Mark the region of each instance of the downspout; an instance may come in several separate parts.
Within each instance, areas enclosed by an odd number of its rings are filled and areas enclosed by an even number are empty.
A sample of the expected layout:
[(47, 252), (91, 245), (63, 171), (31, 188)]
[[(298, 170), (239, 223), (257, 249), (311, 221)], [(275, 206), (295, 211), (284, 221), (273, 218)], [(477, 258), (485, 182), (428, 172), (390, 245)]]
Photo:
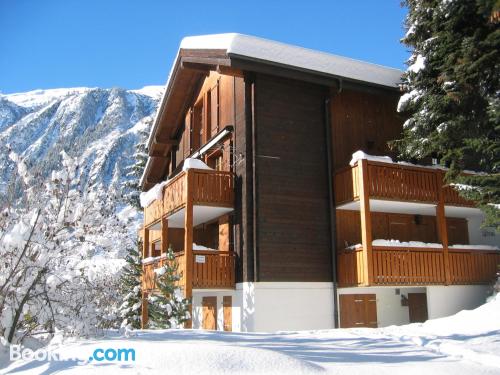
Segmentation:
[[(236, 171), (236, 130), (237, 126), (236, 121), (236, 79), (237, 78), (233, 77), (233, 119), (234, 131), (232, 135), (232, 146), (230, 149), (231, 160), (232, 166), (231, 164), (230, 169), (233, 173), (234, 178), (233, 183), (233, 189), (235, 189)], [(236, 237), (237, 239), (236, 231), (235, 218), (233, 215), (231, 219), (232, 237), (232, 249), (233, 253), (236, 253)], [(241, 277), (241, 281), (243, 281), (243, 278), (239, 271), (236, 274), (236, 280), (238, 280), (240, 273)], [(241, 258), (239, 255), (240, 260), (236, 262), (237, 266), (240, 261), (241, 263)], [(239, 250), (238, 255), (243, 254)], [(242, 205), (240, 202), (240, 207)]]
[(251, 123), (252, 141), (252, 189), (253, 217), (253, 251), (254, 271), (253, 269), (254, 282), (259, 282), (259, 270), (257, 237), (257, 216), (258, 212), (257, 205), (257, 183), (256, 160), (256, 144), (257, 140), (256, 133), (255, 106), (255, 79), (253, 79), (251, 85), (251, 111), (252, 119)]
[(342, 91), (342, 80), (339, 79), (339, 86), (336, 93), (331, 93), (325, 100), (324, 108), (325, 114), (325, 124), (326, 146), (327, 160), (328, 192), (329, 202), (330, 226), (331, 266), (332, 264), (333, 301), (334, 327), (338, 328), (339, 324), (338, 320), (337, 275), (336, 248), (336, 221), (334, 197), (334, 190), (333, 169), (332, 162), (333, 158), (332, 147), (332, 142), (330, 105), (331, 99)]

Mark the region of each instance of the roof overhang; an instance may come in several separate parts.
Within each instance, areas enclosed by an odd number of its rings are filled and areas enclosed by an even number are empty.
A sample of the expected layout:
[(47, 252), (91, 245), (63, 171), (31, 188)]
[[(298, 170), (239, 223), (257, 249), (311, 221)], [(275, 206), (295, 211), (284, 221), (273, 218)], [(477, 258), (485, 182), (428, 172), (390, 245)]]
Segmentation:
[(228, 72), (224, 68), (230, 66), (230, 61), (224, 50), (186, 50), (180, 49), (171, 71), (164, 93), (159, 105), (148, 141), (149, 156), (140, 184), (143, 190), (146, 190), (158, 182), (165, 178), (164, 174), (170, 160), (170, 152), (178, 143), (176, 136), (183, 122), (185, 113), (188, 108), (193, 97), (197, 94), (203, 83), (204, 78), (213, 70)]
[[(380, 66), (312, 50), (239, 34), (222, 34), (185, 38), (182, 42), (168, 78), (165, 91), (159, 105), (148, 142), (149, 157), (140, 182), (141, 189), (146, 190), (164, 179), (170, 157), (170, 152), (177, 144), (177, 134), (183, 123), (185, 113), (194, 98), (198, 93), (205, 79), (212, 71), (235, 76), (242, 76), (244, 71), (262, 73), (315, 83), (329, 87), (373, 87), (391, 90), (398, 90), (397, 82), (402, 72), (396, 69)], [(370, 73), (375, 79), (370, 79)]]

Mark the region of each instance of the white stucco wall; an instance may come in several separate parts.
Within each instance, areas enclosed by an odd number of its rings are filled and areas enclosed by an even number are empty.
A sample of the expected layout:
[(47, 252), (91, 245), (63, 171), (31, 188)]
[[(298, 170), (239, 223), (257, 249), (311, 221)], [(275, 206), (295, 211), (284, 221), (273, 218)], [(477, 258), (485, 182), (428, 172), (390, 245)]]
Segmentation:
[(270, 332), (282, 330), (304, 330), (333, 328), (333, 288), (332, 283), (311, 282), (305, 283), (259, 282), (261, 283), (238, 283), (235, 290), (193, 290), (193, 328), (198, 329), (202, 328), (202, 297), (207, 296), (217, 296), (217, 310), (218, 330), (223, 330), (223, 296), (233, 296), (232, 319), (233, 331), (255, 332), (260, 331)]
[[(334, 313), (333, 284), (328, 282), (257, 282), (246, 286), (248, 292), (243, 297), (248, 301), (252, 301), (252, 291), (253, 293), (253, 310), (254, 308), (253, 320), (248, 322), (247, 327), (255, 331), (264, 331), (269, 332), (283, 330), (298, 330), (329, 329), (334, 327)], [(246, 307), (252, 307), (249, 302)]]
[[(232, 323), (233, 331), (254, 332), (271, 332), (283, 330), (298, 330), (329, 329), (334, 327), (333, 316), (334, 311), (332, 283), (262, 283), (238, 283), (235, 290), (193, 290), (193, 328), (202, 329), (202, 296), (217, 296), (217, 330), (223, 330), (223, 296), (232, 296)], [(430, 319), (451, 315), (463, 309), (472, 309), (484, 303), (491, 289), (489, 285), (470, 285), (466, 286), (389, 287), (374, 287), (338, 288), (338, 294), (375, 294), (377, 301), (377, 319), (379, 327), (409, 324), (409, 306), (401, 306), (401, 296), (410, 293), (427, 293), (428, 315)], [(399, 295), (395, 292), (399, 288)]]
[[(338, 288), (338, 295), (345, 294), (375, 294), (377, 303), (377, 317), (378, 327), (384, 327), (392, 325), (401, 325), (409, 323), (409, 307), (401, 305), (401, 295), (405, 295), (407, 297), (408, 293), (426, 293), (426, 287), (394, 287), (368, 287)], [(399, 289), (400, 293), (398, 296), (395, 289)], [(339, 323), (340, 321), (340, 307), (339, 309)]]
[(485, 285), (455, 285), (451, 286), (427, 286), (427, 293), (428, 313), (429, 319), (439, 318), (451, 315), (465, 309), (473, 309), (483, 304), (491, 291), (491, 286)]
[(469, 240), (470, 244), (483, 245), (487, 245), (496, 246), (500, 247), (500, 233), (496, 233), (495, 229), (487, 228), (481, 228), (481, 224), (483, 219), (481, 216), (468, 217), (468, 224)]

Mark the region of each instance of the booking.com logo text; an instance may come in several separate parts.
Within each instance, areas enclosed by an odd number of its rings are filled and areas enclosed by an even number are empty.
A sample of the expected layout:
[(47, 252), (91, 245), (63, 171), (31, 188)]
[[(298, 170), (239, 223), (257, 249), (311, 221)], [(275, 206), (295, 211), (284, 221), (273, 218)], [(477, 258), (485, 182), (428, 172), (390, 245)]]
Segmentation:
[(94, 360), (99, 362), (102, 361), (135, 361), (135, 350), (130, 348), (126, 349), (115, 349), (111, 348), (107, 349), (98, 348), (93, 351), (92, 355), (88, 359), (89, 362)]
[(97, 348), (92, 352), (90, 356), (84, 359), (80, 357), (72, 357), (68, 355), (63, 355), (57, 352), (44, 349), (33, 350), (28, 348), (23, 348), (19, 345), (12, 345), (10, 348), (10, 360), (13, 361), (21, 359), (27, 361), (33, 360), (38, 361), (75, 361), (82, 365), (92, 362), (135, 362), (136, 358), (135, 349), (131, 348)]

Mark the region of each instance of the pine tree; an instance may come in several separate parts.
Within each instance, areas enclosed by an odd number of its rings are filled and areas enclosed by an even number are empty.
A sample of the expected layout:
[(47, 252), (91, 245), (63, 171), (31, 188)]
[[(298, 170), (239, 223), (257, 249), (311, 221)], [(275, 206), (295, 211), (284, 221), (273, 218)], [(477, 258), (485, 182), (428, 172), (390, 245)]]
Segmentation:
[(141, 189), (139, 183), (148, 158), (147, 146), (147, 142), (151, 126), (153, 121), (153, 117), (147, 117), (143, 120), (144, 124), (144, 127), (138, 131), (139, 139), (135, 147), (136, 149), (134, 155), (135, 163), (126, 169), (126, 175), (128, 178), (125, 182), (123, 187), (124, 193), (124, 201), (138, 210), (142, 210), (139, 197)]
[[(404, 159), (420, 159), (432, 156), (440, 159), (441, 164), (450, 168), (446, 176), (447, 182), (456, 184), (463, 197), (476, 201), (485, 212), (487, 217), (485, 224), (500, 229), (500, 89), (499, 80), (500, 32), (498, 21), (499, 3), (495, 0), (406, 0), (405, 4), (409, 10), (406, 23), (408, 30), (402, 41), (413, 51), (403, 78), (404, 93), (397, 108), (409, 117), (404, 125), (403, 138), (393, 143)], [(468, 169), (484, 173), (480, 174), (465, 175), (460, 173)]]
[(159, 293), (149, 296), (148, 300), (149, 304), (148, 309), (150, 328), (176, 328), (182, 326), (190, 317), (188, 309), (189, 303), (188, 299), (183, 298), (181, 291), (175, 285), (180, 279), (182, 275), (178, 271), (178, 263), (170, 246), (166, 255), (166, 261), (164, 265), (154, 271), (156, 275), (156, 285)]
[(494, 295), (500, 294), (500, 265), (497, 265), (497, 270), (496, 277), (497, 275), (496, 284), (495, 282), (493, 289), (494, 287)]
[(142, 261), (141, 253), (142, 243), (137, 240), (137, 248), (130, 248), (128, 254), (125, 259), (127, 263), (122, 272), (121, 281), (121, 287), (124, 298), (123, 303), (120, 308), (120, 314), (123, 319), (122, 323), (122, 327), (137, 329), (141, 328), (141, 318), (142, 296), (141, 282), (142, 270)]

